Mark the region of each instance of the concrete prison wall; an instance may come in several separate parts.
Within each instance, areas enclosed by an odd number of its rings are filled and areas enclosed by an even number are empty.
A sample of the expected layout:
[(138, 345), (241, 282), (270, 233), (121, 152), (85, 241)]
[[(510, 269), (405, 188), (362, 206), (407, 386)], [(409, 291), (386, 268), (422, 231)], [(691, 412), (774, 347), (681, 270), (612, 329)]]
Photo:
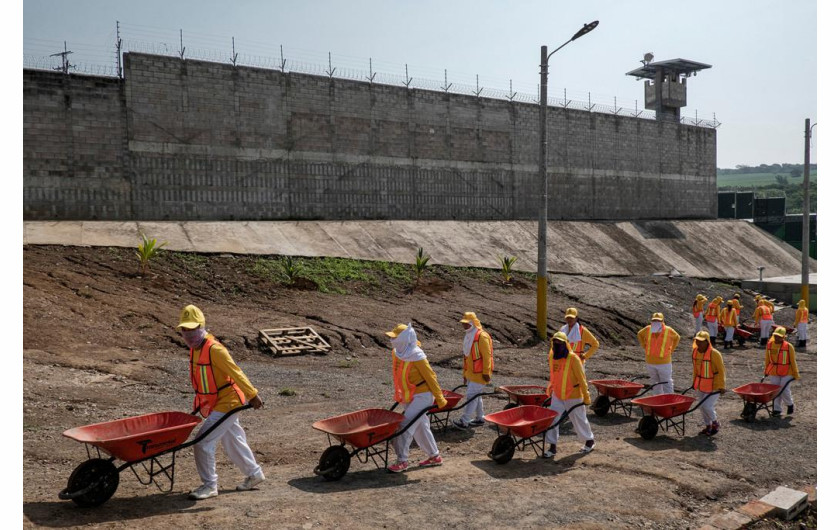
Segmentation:
[[(543, 188), (538, 177), (538, 105), (223, 64), (132, 53), (124, 55), (125, 80), (24, 70), (24, 219), (180, 220), (415, 219), (438, 220), (536, 220)], [(716, 217), (716, 133), (713, 129), (577, 110), (550, 107), (548, 118), (549, 219), (608, 220), (711, 218)]]

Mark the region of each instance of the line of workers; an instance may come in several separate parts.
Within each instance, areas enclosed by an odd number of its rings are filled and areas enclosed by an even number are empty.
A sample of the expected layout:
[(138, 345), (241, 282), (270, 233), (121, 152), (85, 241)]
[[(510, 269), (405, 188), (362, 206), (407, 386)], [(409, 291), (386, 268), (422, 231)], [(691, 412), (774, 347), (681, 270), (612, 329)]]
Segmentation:
[[(565, 314), (566, 323), (552, 338), (548, 355), (550, 408), (560, 414), (570, 409), (570, 419), (578, 439), (582, 444), (580, 452), (587, 453), (594, 449), (595, 441), (584, 407), (572, 408), (580, 402), (591, 405), (584, 365), (598, 351), (599, 343), (591, 331), (579, 322), (577, 308), (568, 308)], [(703, 331), (697, 323), (692, 348), (693, 388), (699, 400), (712, 393), (700, 408), (705, 426), (700, 434), (710, 436), (717, 434), (720, 428), (715, 409), (717, 399), (726, 389), (725, 369), (722, 354), (715, 348), (716, 324), (719, 316), (727, 333), (724, 347), (732, 345), (731, 329), (737, 325), (737, 315), (741, 308), (737, 295), (719, 312), (722, 297), (716, 297), (709, 306), (717, 309), (703, 311), (704, 296), (699, 294), (691, 313), (696, 319), (698, 312), (710, 328)], [(446, 399), (410, 322), (398, 325), (386, 334), (391, 340), (394, 399), (405, 406), (403, 426), (425, 409), (435, 404), (439, 407), (446, 406)], [(665, 325), (663, 313), (654, 313), (649, 324), (638, 332), (637, 337), (643, 349), (653, 394), (673, 393), (672, 354), (680, 342), (680, 336), (672, 327)], [(494, 368), (492, 339), (474, 312), (465, 312), (460, 321), (465, 331), (462, 350), (464, 382), (467, 386), (465, 401), (481, 393), (490, 382)], [(765, 350), (764, 373), (769, 383), (783, 386), (791, 379), (799, 379), (794, 347), (787, 341), (785, 327), (778, 327), (761, 340)], [(440, 466), (442, 459), (433, 435), (428, 416), (421, 417), (393, 442), (398, 461), (387, 469), (396, 473), (409, 469), (409, 448), (413, 439), (428, 458), (418, 463), (420, 467)], [(454, 426), (463, 429), (485, 425), (482, 399), (479, 395), (464, 407), (462, 416), (454, 421)], [(787, 415), (793, 414), (794, 408), (790, 385), (773, 402), (773, 416), (780, 416), (782, 403), (787, 405)], [(797, 312), (798, 348), (806, 343), (807, 309), (801, 301)], [(551, 458), (557, 454), (558, 425), (545, 434), (548, 445), (542, 457)], [(772, 327), (772, 304), (757, 297), (757, 321), (765, 322), (764, 315), (769, 313)]]

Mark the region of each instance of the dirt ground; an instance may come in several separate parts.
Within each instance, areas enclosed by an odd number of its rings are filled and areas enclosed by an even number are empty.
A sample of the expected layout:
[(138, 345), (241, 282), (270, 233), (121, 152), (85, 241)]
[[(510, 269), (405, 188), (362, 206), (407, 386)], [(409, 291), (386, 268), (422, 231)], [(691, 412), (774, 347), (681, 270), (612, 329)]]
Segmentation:
[[(343, 480), (328, 483), (311, 472), (327, 445), (326, 436), (310, 427), (314, 421), (358, 409), (390, 406), (393, 393), (385, 330), (411, 319), (444, 389), (460, 385), (461, 312), (475, 310), (495, 340), (495, 385), (546, 383), (546, 345), (535, 339), (533, 281), (523, 277), (504, 287), (493, 272), (434, 270), (417, 290), (385, 281), (375, 290), (347, 285), (348, 294), (331, 294), (282, 286), (252, 274), (253, 257), (213, 256), (194, 261), (167, 252), (148, 277), (140, 277), (131, 249), (30, 246), (24, 248), (24, 386), (23, 527), (178, 528), (278, 528), (442, 527), (697, 528), (711, 515), (734, 508), (779, 486), (800, 487), (817, 483), (816, 320), (813, 316), (808, 351), (796, 353), (802, 378), (793, 388), (797, 414), (772, 420), (763, 413), (751, 425), (738, 418), (743, 402), (729, 391), (716, 407), (722, 429), (713, 439), (697, 435), (702, 425), (699, 411), (687, 416), (685, 437), (664, 431), (648, 442), (634, 432), (639, 417), (588, 415), (598, 446), (584, 457), (568, 424), (561, 431), (558, 455), (552, 462), (518, 450), (510, 464), (498, 465), (486, 456), (497, 434), (490, 425), (467, 432), (452, 430), (436, 436), (445, 465), (392, 476), (355, 460)], [(241, 413), (241, 421), (268, 479), (258, 490), (240, 493), (234, 489), (242, 478), (224, 454), (219, 452), (220, 497), (204, 501), (188, 501), (186, 493), (199, 484), (190, 449), (178, 452), (174, 490), (169, 494), (141, 485), (127, 469), (113, 498), (98, 508), (82, 509), (57, 497), (74, 468), (86, 459), (84, 446), (60, 435), (68, 428), (152, 412), (191, 409), (187, 351), (174, 329), (181, 306), (196, 303), (207, 315), (208, 329), (225, 343), (267, 404), (262, 410)], [(737, 289), (729, 284), (677, 277), (601, 278), (553, 275), (548, 326), (556, 331), (565, 307), (574, 306), (603, 345), (585, 368), (589, 379), (645, 375), (644, 356), (634, 335), (659, 310), (684, 339), (674, 356), (674, 385), (681, 390), (691, 384), (689, 308), (696, 292), (730, 297)], [(330, 354), (272, 358), (258, 350), (258, 329), (311, 325), (333, 346)], [(762, 378), (763, 351), (748, 342), (747, 347), (724, 353), (729, 389)], [(507, 401), (501, 395), (485, 398), (485, 413), (500, 410)], [(795, 309), (777, 309), (776, 323), (792, 324)], [(752, 296), (744, 295), (744, 316), (753, 314)], [(415, 446), (410, 457), (415, 465), (423, 455)]]

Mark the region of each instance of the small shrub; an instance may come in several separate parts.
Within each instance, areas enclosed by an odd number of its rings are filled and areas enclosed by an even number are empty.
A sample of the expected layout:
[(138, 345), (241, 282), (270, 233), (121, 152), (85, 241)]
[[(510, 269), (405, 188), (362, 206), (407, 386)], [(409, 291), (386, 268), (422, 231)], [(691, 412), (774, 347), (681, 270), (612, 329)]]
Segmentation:
[(518, 258), (515, 256), (505, 256), (503, 257), (499, 256), (499, 261), (501, 265), (503, 278), (505, 283), (510, 283), (512, 276), (513, 266)]
[(419, 284), (423, 274), (428, 268), (428, 262), (430, 258), (429, 254), (425, 254), (423, 249), (424, 248), (420, 247), (417, 254), (414, 266), (414, 270), (416, 277), (416, 283)]
[(279, 393), (279, 395), (284, 396), (295, 396), (298, 394), (297, 393), (294, 389), (290, 388), (283, 388)]
[(141, 232), (142, 241), (138, 246), (138, 251), (136, 251), (136, 255), (140, 263), (141, 274), (145, 275), (150, 266), (152, 260), (159, 256), (161, 250), (168, 242), (164, 242), (159, 245), (158, 246), (156, 238), (148, 239), (145, 234)]
[(302, 265), (291, 257), (289, 256), (285, 256), (280, 259), (280, 263), (282, 271), (289, 283), (294, 283), (297, 279), (301, 277), (302, 269)]
[(347, 369), (356, 367), (359, 363), (358, 359), (346, 359), (338, 363), (337, 367)]

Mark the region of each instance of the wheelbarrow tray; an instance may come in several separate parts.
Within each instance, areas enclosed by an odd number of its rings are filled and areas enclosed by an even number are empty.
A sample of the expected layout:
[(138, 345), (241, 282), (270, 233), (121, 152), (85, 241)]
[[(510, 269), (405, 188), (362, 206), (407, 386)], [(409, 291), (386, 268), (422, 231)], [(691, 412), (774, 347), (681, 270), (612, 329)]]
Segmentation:
[(199, 417), (181, 412), (174, 411), (149, 414), (73, 428), (62, 433), (65, 437), (100, 448), (116, 458), (128, 462), (133, 462), (150, 457), (182, 444), (188, 437), (197, 424), (203, 420)]
[(742, 397), (744, 401), (756, 403), (767, 403), (775, 397), (781, 388), (779, 385), (777, 385), (766, 383), (749, 383), (733, 389), (733, 392)]
[(600, 394), (613, 398), (620, 399), (625, 399), (636, 396), (645, 385), (625, 380), (617, 379), (606, 379), (604, 380), (590, 380), (589, 382), (594, 385)]
[(525, 405), (489, 414), (484, 417), (485, 421), (496, 424), (500, 427), (507, 429), (513, 434), (521, 438), (529, 438), (546, 430), (554, 421), (558, 417), (558, 412), (544, 407), (533, 405)]
[(531, 385), (512, 385), (510, 386), (500, 386), (499, 389), (513, 398), (521, 405), (541, 405), (548, 397), (545, 386)]
[(359, 449), (363, 449), (376, 444), (392, 436), (399, 428), (401, 422), (406, 419), (404, 415), (384, 409), (372, 408), (349, 413), (314, 422), (312, 427), (337, 438)]
[[(742, 338), (747, 339), (751, 338), (754, 332), (752, 332), (745, 328), (740, 324), (734, 328), (734, 335)], [(725, 336), (725, 327), (719, 324), (718, 329), (718, 335)], [(760, 330), (757, 327), (756, 332)]]
[(430, 410), (428, 414), (433, 414), (446, 411), (456, 407), (461, 400), (464, 396), (461, 394), (452, 391), (446, 390), (442, 390), (443, 395), (447, 402), (445, 406), (441, 408), (440, 407), (436, 407)]
[(670, 418), (684, 414), (690, 409), (692, 404), (696, 400), (692, 397), (673, 393), (671, 394), (663, 394), (633, 399), (631, 403), (640, 407), (645, 415), (649, 415), (658, 416), (662, 418)]

